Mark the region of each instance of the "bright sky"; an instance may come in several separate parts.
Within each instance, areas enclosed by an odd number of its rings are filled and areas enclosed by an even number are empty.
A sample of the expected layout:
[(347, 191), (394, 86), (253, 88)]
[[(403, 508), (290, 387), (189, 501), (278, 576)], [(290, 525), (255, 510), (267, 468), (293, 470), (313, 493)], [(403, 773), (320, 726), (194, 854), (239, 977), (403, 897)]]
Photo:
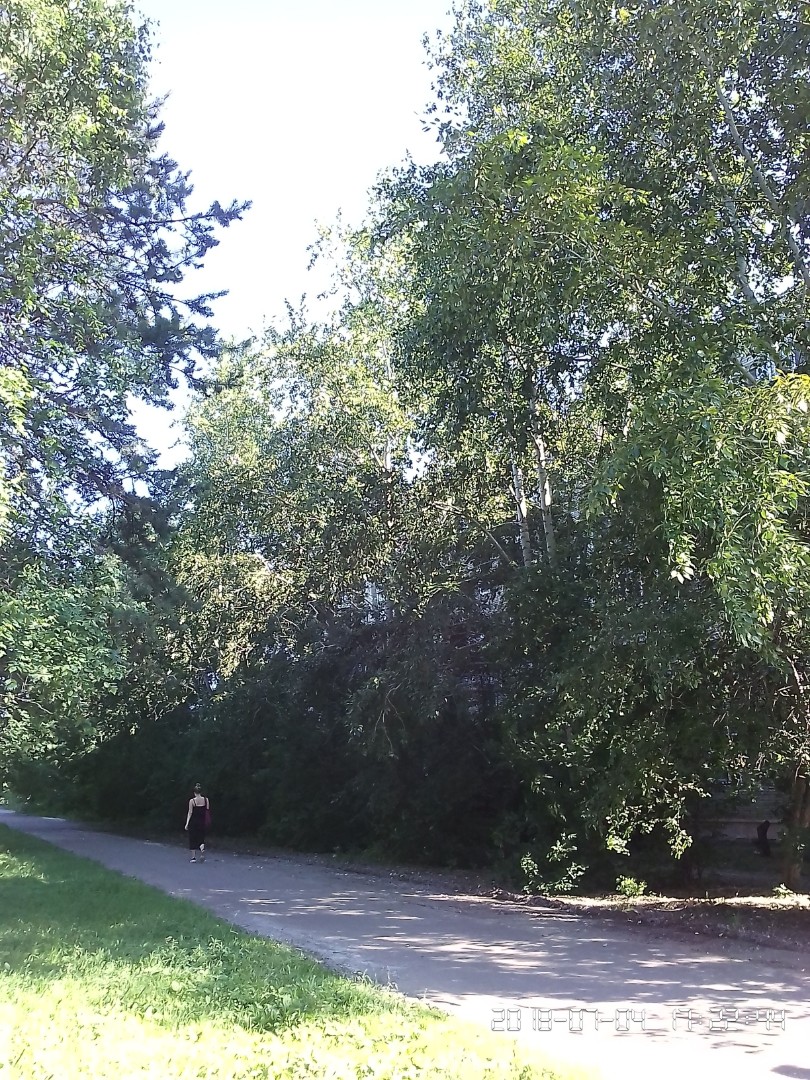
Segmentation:
[[(225, 334), (242, 337), (282, 315), (285, 297), (297, 303), (303, 292), (313, 296), (324, 283), (307, 275), (308, 246), (316, 238), (316, 222), (332, 224), (340, 210), (347, 224), (362, 220), (367, 192), (380, 171), (400, 162), (407, 153), (423, 163), (436, 159), (435, 137), (422, 131), (422, 118), (431, 93), (422, 35), (450, 25), (447, 0), (138, 0), (135, 8), (154, 23), (153, 90), (166, 95), (164, 149), (191, 173), (199, 203), (249, 198), (254, 203), (244, 220), (220, 234), (221, 245), (209, 254), (205, 268), (188, 278), (189, 291), (229, 290), (229, 296), (217, 302), (214, 321)], [(139, 411), (139, 426), (154, 445), (166, 446), (166, 418)]]

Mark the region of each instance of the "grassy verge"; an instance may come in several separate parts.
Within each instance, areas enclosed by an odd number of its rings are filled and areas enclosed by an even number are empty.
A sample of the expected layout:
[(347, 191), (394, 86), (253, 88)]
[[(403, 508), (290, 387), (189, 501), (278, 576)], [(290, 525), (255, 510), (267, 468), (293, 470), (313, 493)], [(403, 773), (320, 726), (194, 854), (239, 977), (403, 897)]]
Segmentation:
[(529, 1049), (409, 1003), (370, 984), (342, 979), (292, 950), (237, 930), (192, 905), (0, 826), (0, 1080), (45, 1080), (49, 1078), (221, 1078), (326, 1078), (330, 1080), (432, 1078), (561, 1078), (562, 1074), (537, 1064)]

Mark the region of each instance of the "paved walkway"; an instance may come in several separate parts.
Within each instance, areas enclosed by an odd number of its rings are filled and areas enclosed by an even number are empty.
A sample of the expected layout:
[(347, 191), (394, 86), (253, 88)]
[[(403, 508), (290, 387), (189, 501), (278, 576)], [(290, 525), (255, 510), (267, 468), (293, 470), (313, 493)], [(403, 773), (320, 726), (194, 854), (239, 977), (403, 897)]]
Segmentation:
[(716, 940), (684, 942), (602, 925), (598, 921), (474, 897), (443, 895), (417, 885), (284, 858), (246, 856), (212, 849), (205, 864), (191, 864), (183, 848), (94, 832), (64, 820), (21, 815), (0, 809), (0, 823), (43, 839), (202, 906), (248, 931), (300, 947), (340, 970), (361, 973), (460, 1016), (530, 1042), (543, 1056), (596, 1070), (606, 1080), (682, 1080), (727, 1075), (737, 1080), (810, 1079), (810, 957)]

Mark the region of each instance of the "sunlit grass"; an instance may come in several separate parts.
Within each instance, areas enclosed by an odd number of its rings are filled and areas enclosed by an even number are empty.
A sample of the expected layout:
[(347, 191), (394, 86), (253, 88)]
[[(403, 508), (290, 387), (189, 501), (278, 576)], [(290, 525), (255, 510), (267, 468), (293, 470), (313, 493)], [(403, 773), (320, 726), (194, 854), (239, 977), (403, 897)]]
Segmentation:
[(371, 984), (340, 978), (295, 951), (237, 930), (192, 905), (0, 826), (0, 1080), (151, 1077), (172, 1078), (387, 1078), (550, 1078), (559, 1075), (534, 1063), (526, 1051), (505, 1040), (410, 1003)]

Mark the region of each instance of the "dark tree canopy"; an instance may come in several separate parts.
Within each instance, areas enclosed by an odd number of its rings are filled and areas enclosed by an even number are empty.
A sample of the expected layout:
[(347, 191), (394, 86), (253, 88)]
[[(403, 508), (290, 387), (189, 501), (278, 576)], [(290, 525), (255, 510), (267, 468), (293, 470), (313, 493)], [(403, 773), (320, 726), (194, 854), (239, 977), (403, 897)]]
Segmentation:
[[(808, 24), (800, 1), (700, 0), (618, 7), (596, 0), (495, 0), (460, 4), (453, 29), (432, 46), (436, 97), (430, 109), (442, 153), (435, 166), (395, 168), (374, 190), (365, 227), (323, 237), (316, 256), (335, 250), (336, 311), (317, 323), (298, 310), (257, 344), (222, 351), (207, 319), (207, 298), (180, 302), (179, 284), (242, 207), (191, 213), (188, 179), (155, 150), (159, 121), (143, 95), (146, 43), (123, 9), (84, 1), (70, 10), (28, 0), (4, 33), (2, 349), (4, 584), (0, 645), (6, 683), (5, 744), (22, 763), (49, 748), (80, 805), (100, 812), (123, 775), (156, 808), (193, 772), (227, 796), (224, 826), (300, 846), (370, 848), (411, 858), (520, 866), (531, 887), (573, 888), (588, 869), (615, 877), (629, 851), (688, 852), (720, 779), (782, 791), (784, 882), (797, 885), (810, 826), (810, 609), (808, 295), (810, 289)], [(191, 456), (174, 477), (157, 474), (127, 420), (129, 395), (160, 403), (181, 372), (197, 389), (186, 423)], [(97, 41), (98, 60), (82, 67), (86, 40)]]

